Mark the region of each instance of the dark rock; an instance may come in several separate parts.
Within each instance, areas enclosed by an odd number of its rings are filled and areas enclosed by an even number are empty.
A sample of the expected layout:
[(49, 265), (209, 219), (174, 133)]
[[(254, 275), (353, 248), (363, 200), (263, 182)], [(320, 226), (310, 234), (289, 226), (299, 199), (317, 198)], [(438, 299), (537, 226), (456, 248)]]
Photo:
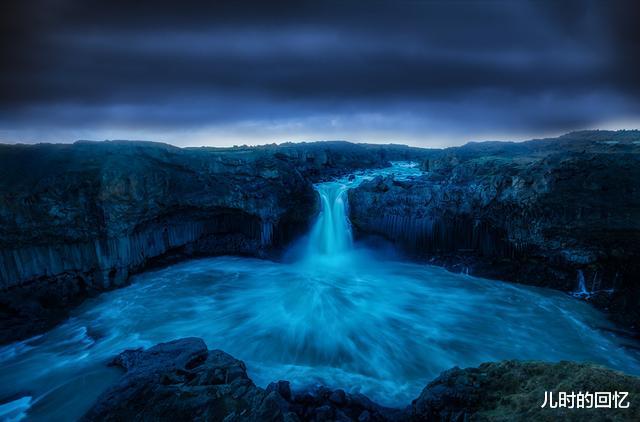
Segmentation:
[(219, 350), (208, 351), (202, 339), (188, 338), (157, 345), (147, 350), (125, 351), (112, 362), (124, 368), (126, 373), (118, 383), (103, 394), (83, 418), (87, 420), (222, 420), (228, 417), (232, 420), (284, 420), (288, 409), (287, 401), (276, 392), (267, 392), (255, 386), (247, 376), (244, 363)]
[(347, 403), (346, 400), (346, 395), (344, 391), (339, 389), (332, 392), (333, 393), (329, 396), (329, 400), (334, 404), (338, 406), (343, 406)]
[(557, 395), (558, 391), (592, 393), (598, 391), (629, 393), (628, 404), (640, 391), (640, 379), (594, 365), (570, 362), (553, 363), (505, 361), (494, 363), (485, 363), (476, 368), (461, 369), (455, 368), (444, 372), (427, 386), (411, 405), (411, 419), (417, 420), (464, 421), (468, 420), (485, 421), (495, 420), (514, 421), (547, 421), (566, 420), (575, 421), (594, 420), (603, 421), (618, 420), (625, 421), (638, 420), (640, 412), (633, 404), (627, 409), (580, 408), (576, 409), (541, 407), (545, 397), (545, 391), (552, 391)]
[[(258, 256), (275, 256), (294, 238), (305, 232), (316, 210), (316, 195), (310, 182), (348, 173), (360, 168), (387, 166), (385, 149), (339, 142), (288, 144), (250, 148), (177, 148), (162, 143), (111, 141), (107, 142), (80, 142), (70, 145), (0, 145), (0, 344), (42, 332), (65, 317), (68, 310), (89, 296), (125, 285), (130, 275), (152, 267), (191, 257), (231, 254)], [(392, 157), (412, 149), (405, 147), (393, 149)]]
[[(433, 420), (442, 421), (493, 420), (526, 421), (530, 420), (551, 421), (559, 420), (626, 421), (640, 420), (640, 410), (633, 402), (640, 394), (640, 379), (591, 364), (567, 362), (553, 363), (508, 361), (483, 364), (476, 368), (450, 369), (428, 384), (417, 399), (406, 409), (389, 409), (378, 405), (362, 395), (351, 395), (341, 390), (332, 390), (322, 387), (292, 397), (288, 382), (280, 381), (264, 389), (255, 386), (247, 376), (245, 364), (220, 350), (208, 351), (203, 341), (195, 338), (187, 338), (157, 345), (147, 350), (130, 350), (122, 353), (111, 362), (127, 371), (118, 383), (102, 394), (84, 417), (83, 421), (159, 420), (254, 421), (416, 421)], [(541, 407), (546, 391), (583, 392), (627, 392), (630, 408), (553, 409)]]
[(416, 258), (475, 275), (554, 288), (570, 292), (577, 290), (579, 271), (584, 275), (589, 293), (585, 297), (601, 308), (609, 310), (613, 318), (630, 326), (640, 327), (640, 227), (640, 131), (607, 131), (569, 134), (559, 138), (516, 143), (472, 143), (431, 155), (424, 167), (430, 171), (422, 177), (399, 182), (390, 177), (374, 179), (349, 192), (350, 216), (355, 234), (359, 237), (377, 235), (392, 241)]
[(369, 422), (371, 419), (371, 417), (368, 411), (364, 410), (358, 417), (358, 422)]
[(275, 391), (279, 394), (286, 400), (290, 401), (292, 397), (289, 381), (279, 381), (274, 383), (269, 384), (266, 389), (267, 392)]
[(240, 421), (355, 420), (364, 412), (374, 420), (384, 420), (385, 414), (394, 415), (399, 412), (378, 405), (361, 396), (351, 397), (342, 390), (335, 391), (322, 387), (298, 396), (292, 396), (288, 381), (280, 381), (271, 384), (265, 389), (257, 388), (248, 377), (244, 363), (219, 350), (208, 351), (202, 339), (187, 338), (159, 344), (147, 350), (127, 350), (116, 357), (108, 364), (123, 368), (126, 372), (117, 384), (102, 394), (82, 420), (88, 421), (99, 420), (211, 420)]
[(315, 409), (315, 420), (318, 421), (330, 421), (334, 419), (334, 409), (329, 405), (323, 405)]

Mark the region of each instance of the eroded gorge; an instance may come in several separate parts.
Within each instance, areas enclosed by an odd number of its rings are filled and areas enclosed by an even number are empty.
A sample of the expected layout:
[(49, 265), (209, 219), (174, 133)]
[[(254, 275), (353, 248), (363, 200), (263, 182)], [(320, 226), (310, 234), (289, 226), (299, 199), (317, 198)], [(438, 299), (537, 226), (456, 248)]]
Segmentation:
[[(2, 182), (0, 210), (0, 245), (3, 389), (0, 396), (4, 411), (36, 419), (58, 414), (95, 419), (152, 416), (154, 411), (134, 406), (129, 400), (151, 400), (190, 417), (219, 420), (230, 415), (239, 420), (368, 418), (382, 420), (482, 414), (489, 402), (478, 397), (476, 381), (433, 391), (423, 386), (447, 382), (460, 374), (443, 370), (503, 360), (592, 362), (636, 376), (640, 371), (637, 339), (639, 289), (637, 285), (640, 230), (640, 135), (636, 132), (577, 132), (563, 137), (522, 143), (481, 143), (439, 150), (335, 142), (224, 149), (181, 149), (159, 144), (130, 142), (78, 143), (71, 145), (2, 146)], [(504, 361), (482, 369), (495, 391), (494, 375), (515, 376), (529, 369), (542, 377), (558, 364), (537, 362), (535, 369)], [(194, 340), (169, 345), (154, 361), (141, 351), (115, 359), (127, 374), (104, 364), (125, 349), (146, 347), (184, 337), (202, 337), (206, 346)], [(576, 362), (585, 375), (576, 383), (605, 375), (612, 382), (630, 382), (621, 374)], [(197, 398), (173, 403), (159, 400), (168, 391)], [(211, 350), (220, 349), (247, 363), (240, 363)], [(214, 380), (221, 367), (235, 375)]]

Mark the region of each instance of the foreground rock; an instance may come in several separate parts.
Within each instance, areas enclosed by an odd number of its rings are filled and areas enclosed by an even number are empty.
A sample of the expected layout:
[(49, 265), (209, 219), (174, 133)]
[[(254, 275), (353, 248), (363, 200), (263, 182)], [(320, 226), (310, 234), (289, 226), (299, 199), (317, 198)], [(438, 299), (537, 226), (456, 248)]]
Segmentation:
[[(126, 372), (118, 383), (103, 394), (84, 417), (84, 421), (157, 420), (252, 421), (411, 421), (434, 420), (453, 421), (476, 420), (576, 420), (630, 420), (639, 420), (640, 379), (592, 365), (563, 362), (558, 364), (512, 361), (484, 364), (477, 368), (448, 370), (428, 385), (414, 402), (405, 409), (390, 409), (377, 405), (363, 396), (322, 388), (299, 394), (292, 394), (288, 382), (280, 381), (263, 389), (254, 385), (247, 375), (244, 363), (219, 350), (208, 351), (202, 339), (188, 338), (157, 345), (147, 350), (127, 350), (113, 360), (112, 364), (123, 368)], [(629, 393), (627, 409), (541, 409), (545, 391), (565, 392), (623, 391)]]
[(412, 181), (396, 181), (391, 178), (379, 179), (363, 184), (349, 193), (350, 214), (355, 233), (360, 236), (379, 235), (400, 245), (412, 255), (464, 272), (481, 276), (554, 288), (572, 292), (610, 311), (616, 320), (629, 326), (640, 327), (640, 168), (640, 131), (615, 132), (596, 131), (569, 134), (558, 138), (520, 143), (477, 143), (444, 150), (421, 163), (427, 174)]
[[(414, 420), (481, 421), (614, 421), (640, 421), (640, 379), (594, 365), (571, 362), (562, 362), (555, 364), (535, 362), (504, 361), (495, 363), (485, 363), (476, 368), (459, 369), (455, 368), (444, 372), (426, 387), (412, 405), (411, 416)], [(558, 392), (574, 393), (583, 392), (629, 392), (626, 402), (630, 406), (626, 409), (602, 408), (585, 408), (575, 409), (542, 407), (546, 391), (553, 392), (553, 397), (557, 402)]]
[(376, 405), (362, 396), (347, 394), (340, 390), (332, 391), (324, 389), (296, 396), (292, 395), (288, 383), (282, 381), (272, 384), (265, 389), (256, 387), (248, 377), (244, 363), (219, 350), (208, 351), (203, 341), (196, 338), (187, 338), (157, 345), (145, 351), (133, 350), (123, 352), (111, 363), (127, 371), (118, 384), (103, 394), (84, 417), (84, 421), (136, 420), (282, 421), (311, 420), (383, 420), (385, 412), (395, 413)]

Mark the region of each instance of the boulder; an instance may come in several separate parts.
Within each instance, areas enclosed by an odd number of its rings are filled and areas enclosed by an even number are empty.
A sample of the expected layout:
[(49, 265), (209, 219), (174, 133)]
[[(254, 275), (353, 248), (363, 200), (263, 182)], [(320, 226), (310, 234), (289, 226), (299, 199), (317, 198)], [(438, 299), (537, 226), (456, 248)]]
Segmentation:
[(347, 394), (343, 391), (321, 388), (298, 395), (292, 395), (288, 382), (280, 381), (270, 384), (265, 390), (256, 386), (248, 377), (244, 363), (219, 350), (208, 350), (204, 342), (197, 338), (186, 338), (159, 344), (146, 350), (126, 350), (109, 363), (126, 371), (117, 383), (102, 394), (81, 420), (86, 421), (167, 420), (240, 421), (356, 420), (364, 414), (372, 421), (383, 420), (397, 412), (379, 406), (362, 396)]
[[(560, 420), (575, 421), (631, 421), (640, 419), (640, 409), (632, 403), (640, 392), (640, 379), (588, 363), (562, 362), (556, 364), (540, 362), (503, 361), (483, 364), (476, 368), (454, 368), (443, 373), (435, 380), (428, 384), (411, 406), (411, 419), (418, 421), (428, 420), (451, 421), (556, 421)], [(545, 392), (553, 392), (556, 401), (559, 392), (571, 393), (620, 392), (628, 393), (626, 400), (627, 408), (615, 408), (614, 402), (610, 401), (611, 408), (596, 408), (593, 401), (590, 408), (576, 408), (576, 401), (573, 408), (550, 408), (549, 403), (543, 408)]]

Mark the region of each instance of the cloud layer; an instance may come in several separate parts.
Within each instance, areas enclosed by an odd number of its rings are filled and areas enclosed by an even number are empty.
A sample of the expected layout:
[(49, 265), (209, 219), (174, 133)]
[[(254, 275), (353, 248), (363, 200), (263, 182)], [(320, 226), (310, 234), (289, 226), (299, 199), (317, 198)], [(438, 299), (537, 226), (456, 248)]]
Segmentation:
[(454, 2), (415, 1), (257, 2), (106, 2), (51, 0), (3, 3), (0, 86), (0, 142), (71, 141), (80, 138), (140, 138), (161, 140), (180, 145), (255, 143), (302, 139), (343, 139), (398, 142), (439, 146), (483, 138), (523, 138), (591, 127), (637, 126), (640, 115), (640, 75), (638, 8), (632, 1), (523, 2), (518, 1)]

